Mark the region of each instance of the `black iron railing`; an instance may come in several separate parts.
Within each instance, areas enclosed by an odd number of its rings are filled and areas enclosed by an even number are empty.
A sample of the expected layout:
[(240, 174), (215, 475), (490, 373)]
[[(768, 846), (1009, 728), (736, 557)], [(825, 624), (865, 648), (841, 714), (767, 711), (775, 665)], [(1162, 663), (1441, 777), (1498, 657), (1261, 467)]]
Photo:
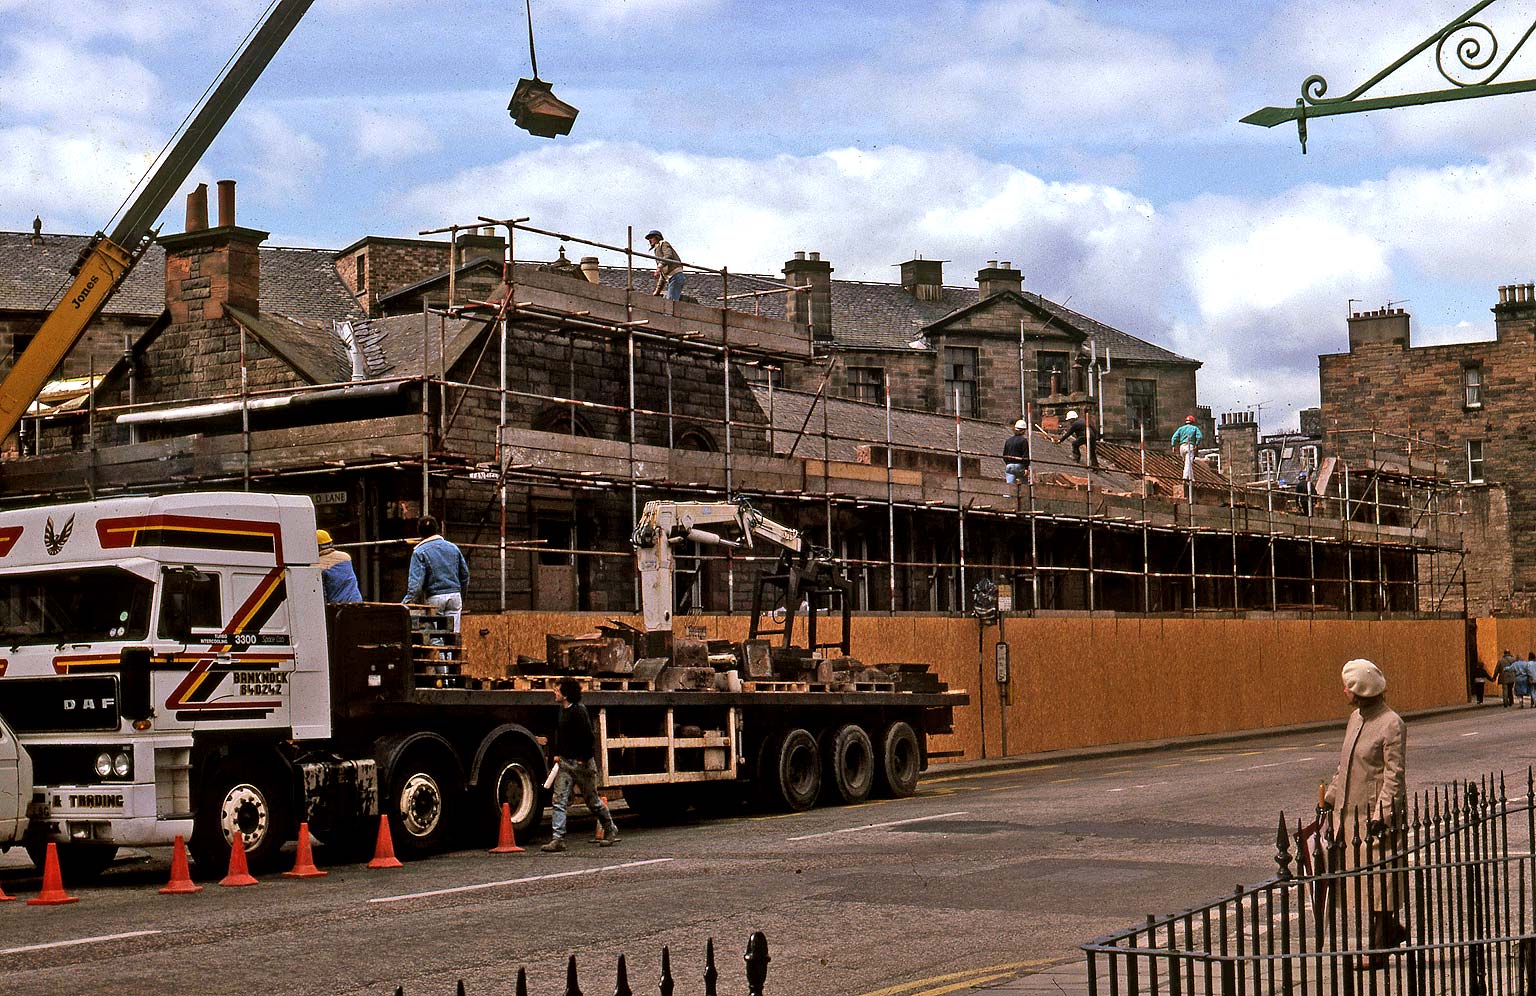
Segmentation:
[[(767, 940), (763, 932), (757, 931), (750, 935), (743, 958), (747, 996), (764, 996), (768, 965), (770, 961)], [(715, 961), (714, 941), (711, 937), (706, 943), (704, 969), (702, 976), (704, 996), (718, 996), (720, 974)], [(676, 984), (672, 971), (670, 949), (664, 946), (660, 955), (659, 978), (657, 985), (660, 996), (673, 996)], [(577, 955), (571, 954), (568, 959), (562, 996), (584, 996), (580, 986)], [(628, 969), (625, 956), (621, 954), (617, 958), (614, 996), (633, 996), (628, 977)], [(529, 996), (527, 968), (518, 967), (515, 983), (515, 996)], [(470, 996), (463, 981), (457, 983), (456, 996)], [(395, 989), (395, 996), (405, 996), (404, 986)], [(499, 985), (496, 991), (505, 991)]]
[(1289, 828), (1282, 813), (1276, 838), (1276, 878), (1177, 913), (1147, 917), (1145, 923), (1086, 943), (1089, 996), (1297, 994), (1383, 996), (1536, 994), (1536, 810), (1532, 809), (1533, 774), (1528, 768), (1524, 798), (1509, 798), (1503, 774), (1426, 790), (1381, 822), (1338, 821), (1322, 811), (1313, 826)]

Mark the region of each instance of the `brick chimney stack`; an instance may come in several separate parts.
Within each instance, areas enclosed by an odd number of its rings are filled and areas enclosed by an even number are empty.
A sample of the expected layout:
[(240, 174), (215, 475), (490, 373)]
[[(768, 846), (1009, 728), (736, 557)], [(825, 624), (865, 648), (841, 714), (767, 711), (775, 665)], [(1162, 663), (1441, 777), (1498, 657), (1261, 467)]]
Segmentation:
[(943, 275), (943, 260), (933, 260), (913, 259), (900, 264), (901, 284), (904, 290), (913, 295), (916, 299), (924, 301), (937, 301), (941, 299)]
[(1348, 321), (1350, 351), (1366, 345), (1395, 345), (1401, 348), (1407, 348), (1410, 342), (1410, 316), (1403, 308), (1384, 308), (1378, 310), (1352, 313)]
[(980, 299), (984, 300), (999, 293), (1011, 292), (1017, 294), (1022, 293), (1022, 272), (1014, 268), (1010, 261), (1004, 261), (1000, 264), (996, 261), (989, 261), (986, 267), (978, 271), (977, 280)]
[(1496, 338), (1501, 341), (1511, 335), (1521, 335), (1529, 337), (1536, 333), (1536, 285), (1528, 284), (1503, 285), (1498, 288), (1499, 302), (1492, 310), (1495, 317)]
[(1222, 413), (1218, 435), (1221, 469), (1230, 479), (1239, 484), (1247, 484), (1254, 480), (1258, 473), (1257, 449), (1259, 426), (1254, 412), (1241, 411)]
[(786, 317), (791, 323), (808, 325), (813, 343), (829, 343), (832, 339), (831, 274), (834, 270), (829, 261), (822, 260), (819, 252), (797, 251), (792, 259), (785, 262), (783, 269), (786, 284), (797, 287), (810, 287), (809, 291), (790, 292), (786, 294)]
[(207, 185), (201, 184), (188, 196), (187, 232), (159, 237), (166, 254), (166, 301), (173, 325), (225, 318), (225, 307), (233, 307), (254, 314), (259, 310), (259, 245), (269, 237), (269, 233), (240, 227), (235, 224), (235, 181), (218, 182), (219, 227), (207, 227)]

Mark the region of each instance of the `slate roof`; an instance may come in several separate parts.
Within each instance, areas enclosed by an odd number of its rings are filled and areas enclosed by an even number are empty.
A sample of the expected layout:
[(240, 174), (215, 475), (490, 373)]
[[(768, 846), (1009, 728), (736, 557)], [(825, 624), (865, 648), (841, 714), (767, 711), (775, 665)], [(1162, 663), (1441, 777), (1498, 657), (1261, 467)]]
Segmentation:
[[(263, 246), (260, 251), (261, 283), (261, 310), (293, 320), (325, 322), (364, 317), (336, 270), (331, 250)], [(70, 279), (68, 272), (89, 240), (86, 236), (43, 234), (41, 246), (33, 246), (31, 232), (0, 232), (0, 310), (45, 311)], [(106, 314), (157, 316), (165, 307), (165, 254), (162, 245), (153, 244), (105, 308)]]
[[(939, 301), (920, 301), (896, 283), (832, 280), (831, 306), (833, 340), (847, 348), (904, 350), (926, 328), (980, 303), (978, 289), (944, 285)], [(1024, 292), (1021, 296), (1032, 305), (1054, 316), (1057, 320), (1084, 333), (1102, 355), (1107, 346), (1112, 357), (1147, 362), (1197, 366), (1201, 363), (1067, 308), (1036, 293)], [(684, 292), (706, 306), (721, 306), (721, 280), (717, 274), (689, 270)], [(784, 294), (768, 294), (753, 298), (737, 298), (729, 303), (733, 309), (751, 313), (757, 308), (764, 317), (784, 318)], [(782, 283), (782, 277), (745, 274), (732, 276), (731, 295), (771, 288), (764, 279)], [(602, 266), (600, 273), (603, 285), (623, 288), (626, 281), (626, 269)], [(635, 269), (635, 286), (647, 290), (652, 278), (650, 269)]]

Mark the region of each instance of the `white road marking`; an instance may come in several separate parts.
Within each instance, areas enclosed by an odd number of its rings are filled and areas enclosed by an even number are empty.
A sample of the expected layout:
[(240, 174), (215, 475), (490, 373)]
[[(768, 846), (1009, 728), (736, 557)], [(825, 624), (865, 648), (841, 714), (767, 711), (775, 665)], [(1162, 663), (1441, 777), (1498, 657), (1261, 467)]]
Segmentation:
[(1113, 788), (1106, 790), (1109, 793), (1115, 793), (1124, 792), (1126, 788), (1120, 787), (1116, 788)]
[(881, 823), (877, 823), (787, 838), (788, 841), (800, 841), (873, 829), (877, 829), (960, 816), (967, 815), (969, 811), (954, 812)]
[(67, 940), (0, 949), (0, 955), (5, 955), (75, 946), (126, 939), (158, 934), (163, 932), (155, 929), (128, 932)]
[(415, 899), (470, 892), (518, 884), (596, 874), (669, 862), (674, 858), (655, 858), (599, 867), (476, 884), (416, 893), (369, 899), (368, 904), (379, 904), (399, 902)]
[(1471, 731), (1473, 732), (1462, 733), (1461, 736), (1464, 737), (1470, 737), (1478, 735), (1480, 731)]

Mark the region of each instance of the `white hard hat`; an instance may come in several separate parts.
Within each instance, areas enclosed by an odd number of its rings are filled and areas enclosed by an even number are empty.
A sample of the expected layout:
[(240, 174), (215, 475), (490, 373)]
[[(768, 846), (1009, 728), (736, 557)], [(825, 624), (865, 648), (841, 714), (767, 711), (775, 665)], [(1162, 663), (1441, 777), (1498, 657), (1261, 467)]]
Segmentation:
[(1021, 419), (1014, 422), (1014, 430), (1025, 430), (1028, 428), (1028, 424), (1025, 420)]
[(1074, 420), (1079, 418), (1079, 413), (1075, 410), (1068, 410), (1066, 417), (1069, 420)]

